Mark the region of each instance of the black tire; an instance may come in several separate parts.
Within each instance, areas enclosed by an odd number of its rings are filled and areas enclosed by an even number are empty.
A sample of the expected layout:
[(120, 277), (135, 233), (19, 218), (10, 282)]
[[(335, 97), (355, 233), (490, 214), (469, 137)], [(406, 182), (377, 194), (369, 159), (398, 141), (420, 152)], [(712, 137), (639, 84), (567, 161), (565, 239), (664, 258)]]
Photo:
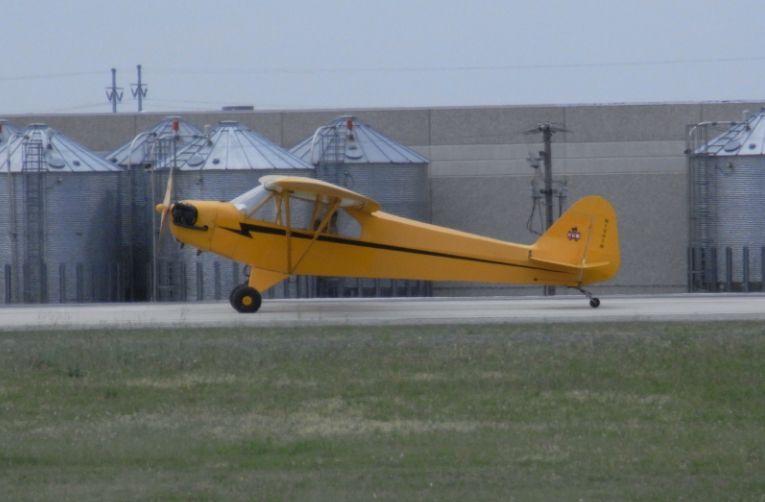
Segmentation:
[(230, 293), (229, 298), (230, 303), (233, 307), (234, 305), (234, 299), (233, 301), (234, 294), (237, 290), (247, 286), (247, 283), (243, 283), (235, 286)]
[(598, 308), (600, 305), (600, 300), (597, 298), (594, 297), (590, 299), (590, 306), (593, 308)]
[(262, 302), (261, 294), (255, 289), (251, 287), (242, 285), (233, 289), (231, 296), (231, 303), (235, 310), (241, 313), (254, 313), (258, 311)]

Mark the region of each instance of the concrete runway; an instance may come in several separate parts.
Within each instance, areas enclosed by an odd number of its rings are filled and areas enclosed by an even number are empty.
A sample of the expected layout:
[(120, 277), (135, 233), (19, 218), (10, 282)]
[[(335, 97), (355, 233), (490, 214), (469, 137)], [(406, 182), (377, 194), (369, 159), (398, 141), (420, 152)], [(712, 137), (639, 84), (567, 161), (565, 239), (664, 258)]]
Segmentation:
[(205, 303), (27, 305), (0, 307), (0, 330), (77, 329), (97, 329), (220, 327), (312, 326), (323, 325), (389, 325), (487, 323), (554, 323), (575, 322), (765, 320), (765, 294), (685, 294), (657, 296), (601, 296), (602, 304), (598, 309), (591, 308), (584, 296), (447, 298), (399, 299), (344, 299), (266, 300), (258, 314), (238, 314), (225, 302)]

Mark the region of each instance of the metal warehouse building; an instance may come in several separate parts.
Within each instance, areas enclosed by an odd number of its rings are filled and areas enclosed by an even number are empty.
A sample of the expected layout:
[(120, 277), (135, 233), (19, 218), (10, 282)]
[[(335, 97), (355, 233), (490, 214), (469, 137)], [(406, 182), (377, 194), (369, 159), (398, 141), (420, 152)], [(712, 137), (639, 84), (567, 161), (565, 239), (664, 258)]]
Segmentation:
[[(741, 121), (744, 110), (758, 111), (762, 102), (710, 103), (685, 103), (477, 107), (363, 110), (279, 111), (184, 113), (184, 118), (198, 127), (233, 119), (253, 128), (278, 145), (290, 149), (339, 116), (351, 115), (430, 160), (428, 168), (429, 213), (434, 223), (494, 237), (532, 243), (535, 238), (526, 228), (532, 202), (530, 193), (534, 172), (528, 160), (542, 150), (539, 137), (522, 134), (541, 123), (560, 124), (567, 132), (556, 133), (552, 147), (554, 177), (565, 181), (569, 203), (586, 194), (601, 194), (613, 202), (619, 216), (622, 251), (622, 270), (613, 281), (595, 287), (600, 294), (681, 292), (689, 289), (689, 189), (687, 139), (688, 126), (711, 121)], [(161, 114), (126, 114), (19, 116), (6, 117), (16, 124), (45, 121), (94, 150), (110, 152), (165, 115)], [(540, 288), (466, 284), (433, 284), (433, 295), (453, 295), (537, 293)]]

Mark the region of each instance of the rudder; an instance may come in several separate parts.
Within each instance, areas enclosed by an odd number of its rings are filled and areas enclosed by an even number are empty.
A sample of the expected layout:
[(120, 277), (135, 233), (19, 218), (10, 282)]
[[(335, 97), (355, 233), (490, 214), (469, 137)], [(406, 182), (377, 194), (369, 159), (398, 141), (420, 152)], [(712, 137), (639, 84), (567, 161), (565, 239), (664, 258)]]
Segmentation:
[(586, 196), (572, 205), (533, 245), (529, 255), (532, 260), (565, 268), (573, 268), (579, 271), (577, 278), (578, 285), (604, 281), (614, 276), (618, 271), (620, 264), (620, 256), (616, 213), (611, 205), (605, 198), (598, 196)]

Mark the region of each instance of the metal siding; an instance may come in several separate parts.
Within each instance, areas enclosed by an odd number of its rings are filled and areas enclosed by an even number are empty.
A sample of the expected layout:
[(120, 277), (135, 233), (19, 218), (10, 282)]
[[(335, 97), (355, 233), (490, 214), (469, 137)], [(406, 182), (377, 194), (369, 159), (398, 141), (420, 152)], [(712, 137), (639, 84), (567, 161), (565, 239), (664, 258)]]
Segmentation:
[(339, 185), (368, 196), (380, 202), (383, 211), (409, 218), (429, 222), (430, 218), (429, 187), (427, 165), (417, 164), (347, 164), (325, 165), (317, 168), (317, 178)]
[[(118, 266), (117, 241), (117, 201), (118, 173), (50, 173), (46, 176), (45, 203), (42, 217), (44, 226), (44, 249), (43, 262), (46, 274), (41, 284), (31, 284), (24, 279), (25, 257), (29, 254), (24, 237), (26, 231), (22, 185), (25, 175), (14, 175), (12, 181), (8, 175), (0, 176), (0, 205), (3, 215), (0, 219), (0, 234), (10, 236), (12, 230), (11, 205), (15, 204), (18, 254), (14, 260), (12, 249), (12, 238), (0, 239), (0, 264), (13, 267), (12, 298), (8, 299), (4, 289), (2, 293), (2, 302), (23, 302), (22, 291), (31, 291), (36, 297), (47, 292), (47, 301), (53, 303), (78, 301), (76, 270), (78, 266), (84, 270), (79, 288), (86, 293), (79, 301), (112, 301), (116, 299), (116, 277), (112, 277)], [(13, 201), (9, 198), (10, 183), (15, 184), (16, 195)], [(62, 273), (66, 284), (61, 283)]]
[[(690, 246), (692, 255), (689, 264), (691, 274), (701, 274), (702, 279), (691, 279), (690, 289), (727, 287), (727, 275), (733, 283), (729, 286), (735, 290), (744, 287), (744, 247), (749, 249), (749, 282), (761, 282), (762, 274), (761, 251), (765, 244), (765, 196), (765, 156), (692, 156), (690, 160), (689, 182), (691, 195), (690, 206)], [(726, 247), (731, 249), (730, 259), (726, 255)]]
[[(743, 247), (750, 247), (750, 280), (761, 277), (761, 265), (759, 261), (759, 251), (765, 244), (765, 181), (765, 157), (737, 157), (716, 159), (715, 173), (717, 189), (716, 202), (718, 208), (716, 221), (717, 247), (722, 250), (728, 247), (732, 248), (733, 282), (740, 283), (743, 279), (743, 266), (742, 261)], [(718, 255), (718, 270), (725, 270), (725, 252)]]

